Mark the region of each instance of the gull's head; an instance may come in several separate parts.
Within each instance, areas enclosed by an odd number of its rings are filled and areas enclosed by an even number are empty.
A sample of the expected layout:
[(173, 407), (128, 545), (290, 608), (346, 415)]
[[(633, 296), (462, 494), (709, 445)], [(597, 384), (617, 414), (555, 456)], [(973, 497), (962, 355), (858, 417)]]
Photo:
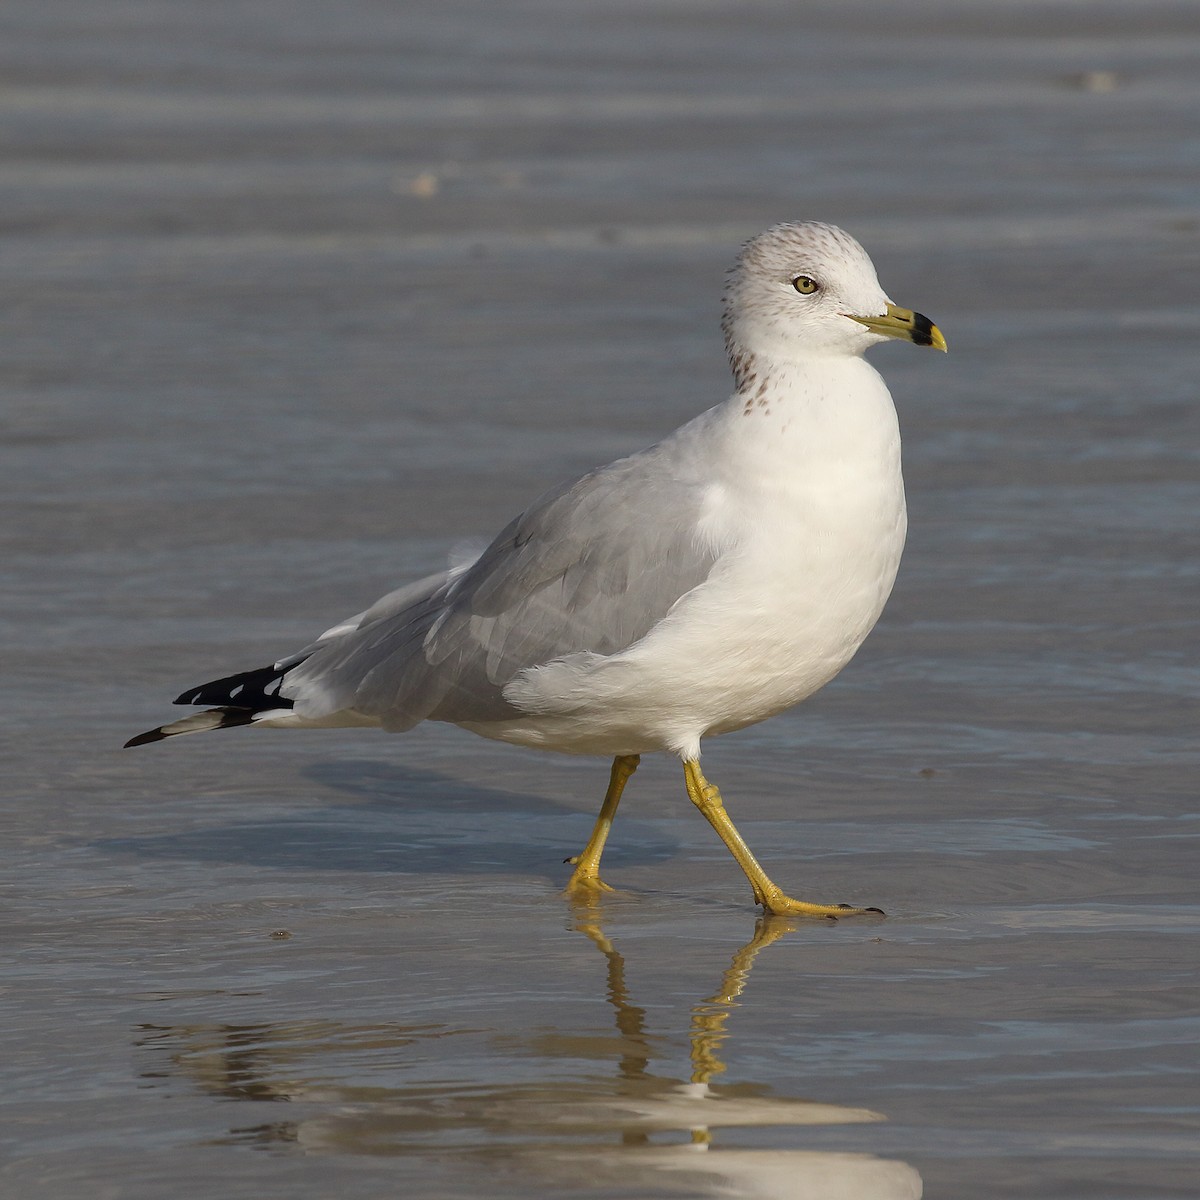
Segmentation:
[(873, 264), (859, 242), (839, 228), (819, 222), (777, 224), (745, 244), (726, 286), (723, 326), (730, 355), (736, 366), (738, 354), (778, 362), (797, 362), (820, 356), (859, 356), (870, 346), (895, 337), (945, 350), (942, 334), (926, 317), (894, 305), (880, 287)]

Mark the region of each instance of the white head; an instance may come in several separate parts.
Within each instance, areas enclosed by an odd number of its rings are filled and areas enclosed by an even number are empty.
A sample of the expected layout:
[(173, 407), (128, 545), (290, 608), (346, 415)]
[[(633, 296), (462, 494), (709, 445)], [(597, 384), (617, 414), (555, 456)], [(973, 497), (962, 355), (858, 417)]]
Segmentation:
[(728, 278), (724, 301), (723, 331), (735, 374), (742, 375), (739, 360), (757, 359), (760, 365), (801, 361), (822, 356), (857, 356), (873, 345), (895, 336), (944, 349), (944, 340), (927, 319), (892, 305), (878, 282), (873, 264), (859, 243), (839, 228), (818, 222), (778, 224), (747, 242)]

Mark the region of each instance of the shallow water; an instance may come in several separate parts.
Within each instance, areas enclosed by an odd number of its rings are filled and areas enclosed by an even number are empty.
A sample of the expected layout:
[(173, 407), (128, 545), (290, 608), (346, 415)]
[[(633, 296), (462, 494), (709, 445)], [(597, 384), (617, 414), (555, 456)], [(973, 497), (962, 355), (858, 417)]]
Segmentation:
[[(1168, 1197), (1200, 1194), (1197, 838), (1200, 414), (1196, 401), (1200, 17), (1192, 4), (593, 5), (565, 20), (556, 5), (455, 3), (422, 13), (367, 4), (18, 3), (0, 40), (0, 252), (3, 529), (5, 766), (2, 1193), (7, 1197), (553, 1197)], [(370, 733), (232, 734), (121, 753), (123, 739), (169, 715), (168, 700), (187, 684), (272, 657), (494, 528), (546, 485), (647, 442), (725, 394), (717, 321), (720, 280), (738, 241), (777, 219), (829, 218), (862, 237), (893, 297), (938, 319), (952, 353), (876, 352), (902, 413), (913, 532), (893, 602), (855, 664), (803, 709), (706, 747), (706, 768), (773, 874), (800, 896), (881, 905), (887, 920), (758, 924), (737, 870), (686, 801), (677, 765), (648, 759), (632, 784), (605, 861), (618, 894), (582, 912), (556, 894), (597, 810), (606, 765), (523, 753), (434, 727), (397, 740)]]

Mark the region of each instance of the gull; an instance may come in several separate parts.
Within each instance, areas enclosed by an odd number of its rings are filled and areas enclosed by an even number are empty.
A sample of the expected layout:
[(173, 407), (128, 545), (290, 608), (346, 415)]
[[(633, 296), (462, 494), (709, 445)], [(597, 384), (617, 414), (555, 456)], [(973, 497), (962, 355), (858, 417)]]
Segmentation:
[(831, 918), (882, 910), (794, 900), (771, 881), (746, 844), (700, 765), (702, 738), (741, 729), (790, 709), (828, 683), (849, 662), (881, 614), (898, 570), (907, 527), (897, 416), (889, 390), (862, 355), (872, 346), (894, 338), (945, 351), (944, 337), (927, 317), (890, 302), (865, 251), (850, 234), (822, 222), (778, 224), (744, 244), (725, 288), (722, 328), (734, 382), (733, 394), (652, 446), (548, 491), (507, 525), (477, 557), (392, 592), (288, 658), (189, 689), (174, 702), (207, 710), (135, 736), (126, 746), (235, 726), (304, 728), (372, 726), (399, 733), (431, 719), (518, 746), (612, 758), (609, 783), (596, 824), (567, 884), (567, 895), (585, 901), (611, 889), (599, 878), (600, 859), (624, 789), (645, 752), (678, 755), (688, 796), (733, 854), (766, 913)]

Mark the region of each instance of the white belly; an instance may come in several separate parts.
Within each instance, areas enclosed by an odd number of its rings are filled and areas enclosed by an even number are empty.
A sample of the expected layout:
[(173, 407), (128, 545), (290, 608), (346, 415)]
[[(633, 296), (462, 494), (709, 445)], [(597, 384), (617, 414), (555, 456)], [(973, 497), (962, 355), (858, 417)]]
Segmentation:
[[(767, 527), (752, 545), (722, 561), (707, 582), (687, 595), (649, 635), (620, 655), (569, 660), (536, 672), (536, 695), (526, 695), (530, 716), (488, 726), (472, 725), (473, 731), (505, 741), (573, 753), (614, 755), (666, 750), (693, 757), (703, 736), (743, 728), (794, 706), (830, 681), (852, 657), (875, 624), (890, 593), (900, 560), (906, 528), (902, 488), (898, 487), (888, 502), (791, 546)], [(509, 695), (522, 701), (519, 688)]]

